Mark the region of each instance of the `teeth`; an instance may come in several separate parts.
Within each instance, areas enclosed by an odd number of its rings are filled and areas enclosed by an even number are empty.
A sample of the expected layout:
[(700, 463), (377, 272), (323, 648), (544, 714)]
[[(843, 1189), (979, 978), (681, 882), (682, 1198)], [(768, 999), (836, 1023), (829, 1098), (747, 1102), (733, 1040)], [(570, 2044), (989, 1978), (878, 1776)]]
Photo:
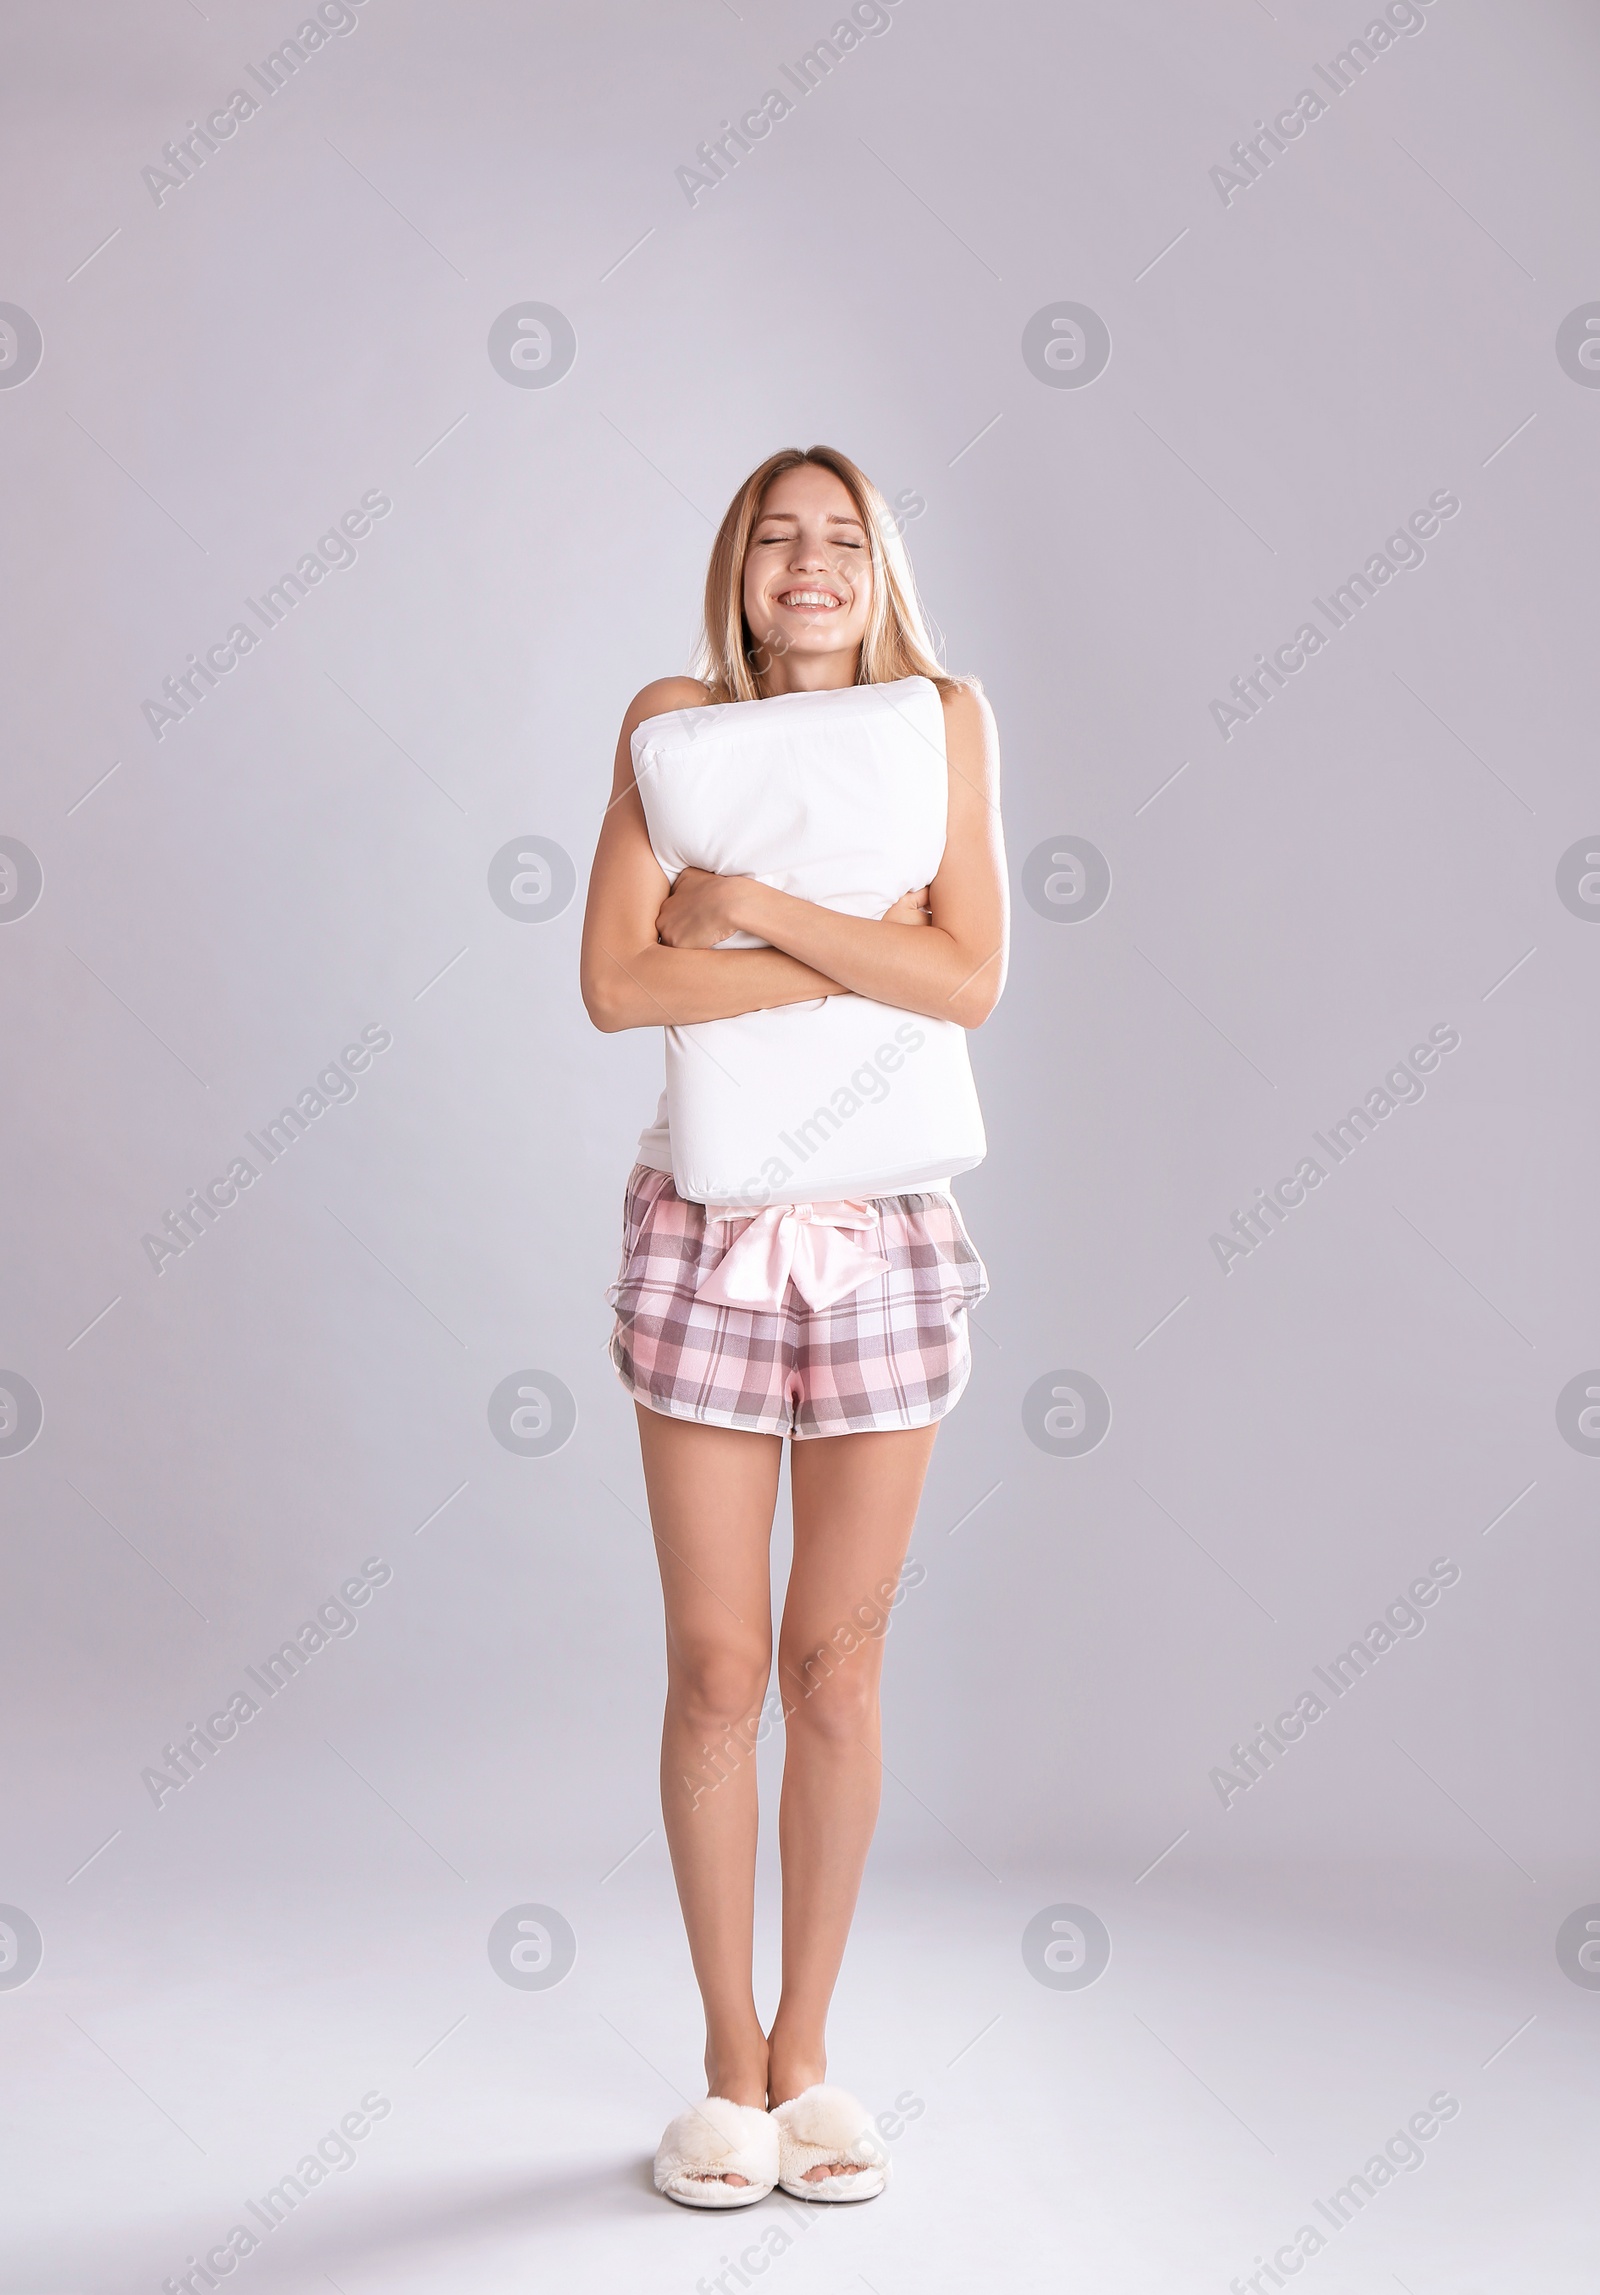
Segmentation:
[(778, 602), (785, 606), (814, 605), (829, 607), (837, 606), (840, 601), (832, 595), (816, 591), (791, 591), (782, 594)]

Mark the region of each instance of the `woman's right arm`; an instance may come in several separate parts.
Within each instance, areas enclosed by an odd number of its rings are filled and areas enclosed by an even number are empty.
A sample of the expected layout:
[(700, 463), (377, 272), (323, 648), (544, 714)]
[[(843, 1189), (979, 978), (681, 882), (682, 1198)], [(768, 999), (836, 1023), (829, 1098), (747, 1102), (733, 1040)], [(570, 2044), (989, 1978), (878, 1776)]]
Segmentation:
[(651, 847), (631, 760), (631, 737), (638, 724), (648, 717), (705, 706), (706, 688), (692, 678), (677, 677), (658, 680), (641, 691), (625, 715), (617, 747), (612, 795), (602, 826), (592, 869), (582, 938), (581, 989), (592, 1023), (605, 1032), (700, 1022), (841, 993), (837, 984), (777, 949), (674, 949), (658, 943), (656, 919), (670, 887)]

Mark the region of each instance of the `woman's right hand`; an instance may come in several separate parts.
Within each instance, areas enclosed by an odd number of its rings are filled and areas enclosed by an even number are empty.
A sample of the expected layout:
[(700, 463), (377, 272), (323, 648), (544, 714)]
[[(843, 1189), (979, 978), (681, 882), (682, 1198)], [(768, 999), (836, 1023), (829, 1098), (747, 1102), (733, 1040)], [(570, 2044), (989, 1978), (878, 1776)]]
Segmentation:
[(929, 888), (925, 886), (906, 892), (889, 908), (881, 921), (889, 923), (908, 925), (927, 925), (932, 923)]
[[(631, 738), (638, 725), (653, 716), (706, 708), (709, 692), (700, 682), (680, 676), (657, 681), (637, 694), (623, 721), (616, 750), (612, 789), (591, 871), (583, 931), (581, 977), (584, 1004), (596, 1026), (606, 1032), (699, 1023), (849, 993), (830, 976), (773, 946), (734, 948), (664, 945), (658, 919), (685, 904), (669, 898), (673, 887), (653, 852), (632, 762)], [(716, 887), (718, 879), (701, 874), (690, 882)]]

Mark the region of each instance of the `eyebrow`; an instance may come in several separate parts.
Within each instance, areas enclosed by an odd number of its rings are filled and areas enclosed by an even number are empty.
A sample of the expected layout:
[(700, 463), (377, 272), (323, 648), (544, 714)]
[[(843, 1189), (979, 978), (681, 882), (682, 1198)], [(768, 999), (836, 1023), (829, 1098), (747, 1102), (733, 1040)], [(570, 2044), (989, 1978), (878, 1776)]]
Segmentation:
[[(828, 514), (825, 523), (832, 524), (847, 524), (860, 526), (864, 523), (856, 514)], [(798, 523), (800, 514), (793, 512), (767, 512), (762, 513), (757, 523), (764, 523), (770, 520), (791, 520)]]

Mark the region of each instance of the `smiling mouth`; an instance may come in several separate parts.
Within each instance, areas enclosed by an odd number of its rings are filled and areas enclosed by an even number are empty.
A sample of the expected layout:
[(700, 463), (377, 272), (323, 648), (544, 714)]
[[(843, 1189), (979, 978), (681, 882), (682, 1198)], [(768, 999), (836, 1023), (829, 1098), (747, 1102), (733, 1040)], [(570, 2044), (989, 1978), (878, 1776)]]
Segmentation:
[(828, 612), (842, 609), (843, 600), (833, 593), (811, 588), (794, 588), (778, 594), (774, 603), (785, 609), (809, 612)]

